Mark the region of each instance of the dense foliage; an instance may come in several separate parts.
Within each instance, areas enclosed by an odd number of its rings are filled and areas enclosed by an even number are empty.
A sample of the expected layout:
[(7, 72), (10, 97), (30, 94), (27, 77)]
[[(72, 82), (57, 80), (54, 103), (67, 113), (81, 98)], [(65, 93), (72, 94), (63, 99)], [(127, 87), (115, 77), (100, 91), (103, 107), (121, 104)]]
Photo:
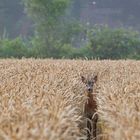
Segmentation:
[(17, 38), (13, 40), (5, 39), (0, 40), (0, 57), (8, 57), (6, 58), (11, 57), (20, 58), (24, 56), (27, 57), (28, 49), (27, 47), (23, 42), (21, 38)]
[(77, 48), (72, 46), (72, 44), (67, 42), (62, 44), (61, 40), (55, 40), (51, 43), (53, 43), (53, 47), (50, 47), (51, 54), (47, 54), (46, 52), (48, 52), (47, 47), (42, 46), (41, 42), (40, 42), (39, 38), (32, 38), (31, 40), (27, 41), (20, 39), (22, 38), (17, 38), (13, 40), (5, 39), (1, 39), (0, 42), (0, 57), (15, 57), (19, 58), (24, 57), (47, 58), (45, 57), (62, 58), (84, 58), (82, 57), (101, 59), (128, 59), (126, 58), (140, 59), (140, 35), (138, 32), (126, 29), (112, 29), (108, 27), (104, 26), (94, 26), (94, 27), (87, 30), (87, 36), (85, 46)]
[(90, 30), (89, 33), (89, 46), (92, 48), (93, 56), (96, 57), (103, 59), (121, 59), (132, 58), (136, 58), (139, 54), (140, 56), (140, 34), (137, 32), (130, 29), (111, 29), (108, 27), (104, 26), (100, 27), (96, 26)]

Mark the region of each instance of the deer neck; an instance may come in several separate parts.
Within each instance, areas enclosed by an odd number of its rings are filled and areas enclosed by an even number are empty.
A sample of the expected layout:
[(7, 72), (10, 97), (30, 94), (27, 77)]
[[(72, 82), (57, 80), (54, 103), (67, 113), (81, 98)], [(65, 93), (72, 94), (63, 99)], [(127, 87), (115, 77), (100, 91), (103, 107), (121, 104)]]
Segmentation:
[(96, 99), (95, 95), (92, 94), (94, 93), (88, 93), (87, 96), (87, 100), (86, 104), (90, 106), (96, 106)]
[(93, 97), (93, 93), (87, 93), (87, 97), (92, 98)]

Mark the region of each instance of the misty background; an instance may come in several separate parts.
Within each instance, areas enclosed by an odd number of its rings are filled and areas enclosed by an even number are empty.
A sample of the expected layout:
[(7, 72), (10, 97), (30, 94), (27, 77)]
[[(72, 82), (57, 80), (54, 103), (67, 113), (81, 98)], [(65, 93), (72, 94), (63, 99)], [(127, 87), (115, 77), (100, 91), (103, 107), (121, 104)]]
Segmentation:
[[(44, 0), (36, 2), (32, 2), (31, 0), (0, 0), (0, 36), (1, 40), (0, 47), (0, 57), (16, 57), (20, 58), (24, 56), (27, 57), (49, 57), (60, 58), (64, 57), (68, 58), (83, 57), (89, 57), (105, 59), (112, 59), (131, 58), (140, 59), (140, 38), (139, 34), (140, 30), (140, 19), (139, 15), (140, 11), (140, 1), (138, 0), (73, 0), (53, 0), (52, 5), (48, 6), (51, 0)], [(47, 7), (52, 13), (47, 15)], [(42, 5), (46, 5), (46, 9), (44, 10)], [(11, 52), (14, 50), (18, 50), (18, 52)], [(126, 33), (128, 35), (126, 38)], [(55, 8), (52, 6), (56, 6)], [(56, 11), (58, 11), (58, 15)], [(105, 37), (107, 34), (107, 38)], [(123, 54), (119, 53), (123, 52)]]

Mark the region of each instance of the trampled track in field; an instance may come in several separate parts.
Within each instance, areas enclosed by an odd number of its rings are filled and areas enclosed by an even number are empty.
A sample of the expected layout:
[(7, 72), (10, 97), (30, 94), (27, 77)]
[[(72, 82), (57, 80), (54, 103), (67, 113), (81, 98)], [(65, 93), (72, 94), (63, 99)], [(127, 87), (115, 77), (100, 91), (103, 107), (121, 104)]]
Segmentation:
[(84, 131), (84, 120), (82, 117), (83, 106), (85, 101), (83, 94), (84, 89), (84, 85), (81, 81), (81, 75), (87, 75), (98, 74), (98, 83), (96, 88), (97, 94), (98, 112), (101, 120), (98, 123), (98, 127), (102, 129), (102, 133), (98, 136), (105, 140), (136, 140), (140, 139), (140, 61), (131, 61), (133, 60), (122, 61), (124, 60), (116, 61), (107, 60), (103, 61), (71, 60), (54, 60), (48, 59), (44, 60), (38, 59), (24, 59), (20, 60), (12, 59), (1, 59), (0, 62), (0, 140), (71, 140), (75, 140), (85, 138)]

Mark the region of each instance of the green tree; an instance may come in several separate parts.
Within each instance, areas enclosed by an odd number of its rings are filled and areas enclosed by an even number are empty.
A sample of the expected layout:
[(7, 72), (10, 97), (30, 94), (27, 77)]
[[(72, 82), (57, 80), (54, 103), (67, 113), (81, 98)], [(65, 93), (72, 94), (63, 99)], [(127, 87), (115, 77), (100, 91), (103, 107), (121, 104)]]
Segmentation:
[[(24, 0), (24, 4), (28, 15), (32, 18), (35, 24), (35, 30), (36, 28), (35, 37), (36, 39), (34, 40), (35, 44), (39, 44), (35, 47), (41, 47), (37, 49), (39, 50), (37, 51), (41, 51), (42, 55), (47, 56), (51, 56), (51, 54), (53, 54), (58, 43), (58, 41), (62, 39), (63, 29), (63, 28), (65, 25), (65, 18), (64, 16), (66, 12), (66, 10), (70, 3), (70, 0)], [(40, 43), (37, 42), (39, 41)]]

